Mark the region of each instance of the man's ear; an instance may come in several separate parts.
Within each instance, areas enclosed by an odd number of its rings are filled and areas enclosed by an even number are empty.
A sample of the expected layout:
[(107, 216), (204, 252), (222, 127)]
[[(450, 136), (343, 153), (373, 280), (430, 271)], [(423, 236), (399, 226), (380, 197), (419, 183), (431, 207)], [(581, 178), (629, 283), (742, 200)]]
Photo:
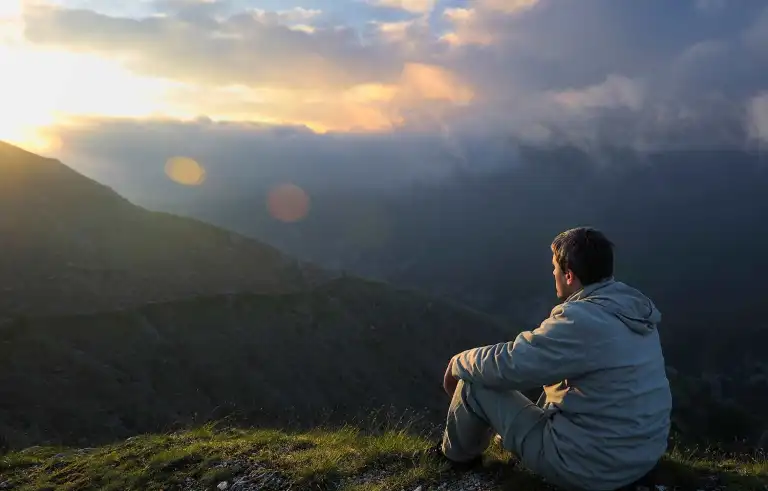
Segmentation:
[(565, 275), (566, 281), (568, 285), (572, 285), (576, 278), (574, 274), (571, 270), (568, 270)]

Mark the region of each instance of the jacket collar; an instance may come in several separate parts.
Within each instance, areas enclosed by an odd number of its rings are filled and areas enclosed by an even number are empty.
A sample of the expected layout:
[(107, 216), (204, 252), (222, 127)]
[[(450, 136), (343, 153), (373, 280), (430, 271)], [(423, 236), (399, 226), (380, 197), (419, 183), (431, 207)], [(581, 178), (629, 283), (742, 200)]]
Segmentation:
[(588, 285), (579, 290), (571, 295), (566, 299), (564, 303), (583, 299), (590, 296), (595, 292), (611, 284), (615, 283), (614, 277), (610, 277), (610, 278)]

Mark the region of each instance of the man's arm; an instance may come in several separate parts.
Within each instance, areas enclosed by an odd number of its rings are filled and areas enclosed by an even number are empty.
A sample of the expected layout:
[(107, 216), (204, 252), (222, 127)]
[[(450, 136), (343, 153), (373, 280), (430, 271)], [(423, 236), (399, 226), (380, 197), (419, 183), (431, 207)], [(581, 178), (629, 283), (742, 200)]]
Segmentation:
[(569, 306), (566, 310), (560, 305), (536, 330), (521, 332), (514, 341), (467, 350), (455, 356), (451, 361), (453, 377), (469, 383), (501, 389), (521, 390), (548, 385), (583, 374), (591, 369), (590, 364), (592, 360), (588, 353), (589, 336), (583, 329), (587, 326), (575, 324), (565, 310), (573, 312), (574, 306)]

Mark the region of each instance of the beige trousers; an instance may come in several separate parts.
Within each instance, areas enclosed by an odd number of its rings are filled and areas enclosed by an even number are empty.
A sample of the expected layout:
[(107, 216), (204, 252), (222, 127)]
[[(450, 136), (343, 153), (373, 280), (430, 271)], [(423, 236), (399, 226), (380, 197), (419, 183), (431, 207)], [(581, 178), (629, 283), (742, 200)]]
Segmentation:
[(443, 453), (451, 460), (459, 462), (466, 462), (482, 454), (488, 446), (497, 432), (502, 438), (504, 447), (518, 456), (525, 467), (549, 482), (566, 488), (570, 487), (549, 463), (543, 453), (543, 436), (547, 420), (543, 407), (543, 394), (537, 405), (518, 391), (498, 391), (460, 381), (449, 408), (442, 446)]

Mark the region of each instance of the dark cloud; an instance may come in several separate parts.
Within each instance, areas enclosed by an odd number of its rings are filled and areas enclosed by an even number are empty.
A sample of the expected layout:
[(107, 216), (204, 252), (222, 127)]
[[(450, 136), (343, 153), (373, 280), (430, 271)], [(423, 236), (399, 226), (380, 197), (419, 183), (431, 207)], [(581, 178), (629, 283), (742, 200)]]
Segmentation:
[[(468, 160), (458, 151), (465, 145), (448, 134), (399, 132), (381, 135), (334, 133), (320, 136), (301, 126), (282, 126), (239, 123), (219, 123), (203, 119), (191, 122), (114, 120), (95, 119), (60, 128), (59, 134), (63, 142), (63, 150), (59, 155), (64, 161), (94, 179), (117, 188), (128, 196), (146, 201), (176, 193), (209, 193), (214, 196), (221, 192), (245, 193), (249, 190), (271, 186), (283, 182), (292, 182), (315, 191), (323, 191), (341, 186), (357, 189), (361, 192), (392, 189), (418, 180), (431, 181), (448, 175), (459, 166), (468, 165)], [(176, 156), (193, 158), (206, 170), (207, 180), (199, 189), (186, 189), (174, 184), (163, 174), (166, 160)]]
[(531, 8), (505, 15), (483, 6), (483, 0), (476, 0), (474, 9), (454, 15), (454, 50), (445, 63), (453, 70), (467, 74), (469, 82), (487, 99), (477, 102), (477, 112), (463, 118), (479, 124), (484, 118), (519, 135), (569, 135), (578, 141), (662, 147), (750, 145), (747, 128), (750, 124), (750, 100), (768, 88), (768, 58), (763, 58), (763, 33), (768, 40), (768, 9), (763, 2), (669, 2), (658, 0), (639, 2), (568, 2), (541, 0)]

